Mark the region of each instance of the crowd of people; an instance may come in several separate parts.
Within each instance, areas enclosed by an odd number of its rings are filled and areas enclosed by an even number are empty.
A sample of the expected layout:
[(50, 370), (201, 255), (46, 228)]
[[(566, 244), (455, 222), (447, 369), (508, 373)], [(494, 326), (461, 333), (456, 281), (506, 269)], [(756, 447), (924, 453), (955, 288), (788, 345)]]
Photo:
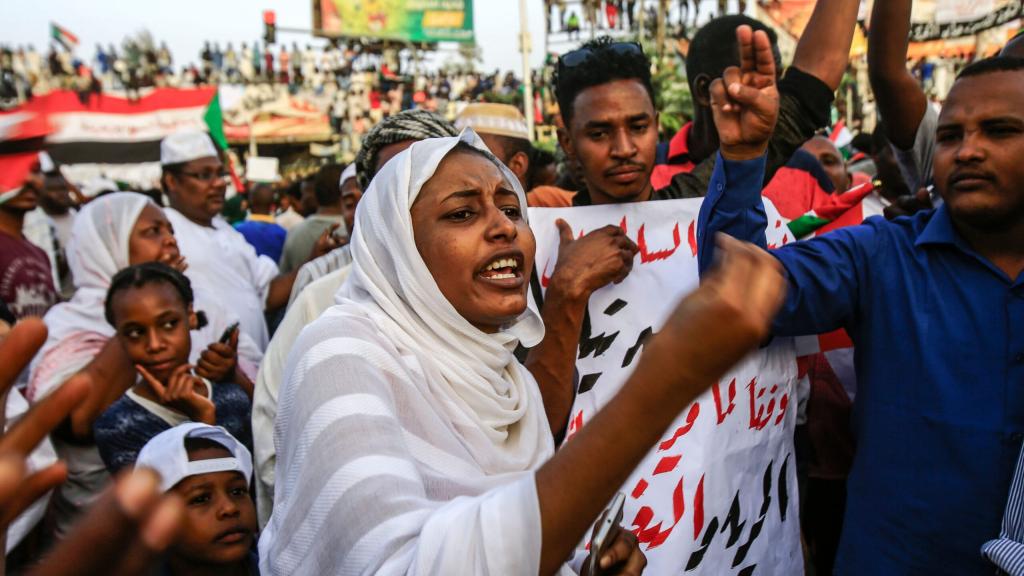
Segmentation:
[[(592, 528), (647, 454), (682, 413), (727, 372), (772, 339), (846, 331), (852, 375), (845, 380), (824, 352), (789, 358), (807, 381), (791, 443), (797, 456), (800, 536), (752, 564), (796, 558), (807, 574), (1024, 574), (1024, 338), (1024, 33), (959, 72), (940, 110), (906, 61), (912, 0), (876, 2), (871, 15), (867, 74), (877, 100), (878, 128), (845, 147), (831, 130), (836, 96), (845, 76), (860, 0), (819, 0), (790, 62), (783, 63), (772, 28), (742, 14), (713, 18), (691, 38), (686, 80), (693, 97), (692, 121), (662, 140), (650, 58), (639, 44), (600, 36), (553, 62), (552, 84), (561, 123), (557, 155), (535, 148), (519, 107), (474, 101), (452, 120), (425, 107), (401, 106), (361, 131), (354, 163), (323, 165), (312, 178), (281, 186), (255, 182), (231, 200), (223, 154), (204, 131), (174, 132), (160, 142), (161, 190), (83, 196), (46, 153), (49, 120), (28, 114), (11, 118), (0, 144), (0, 388), (7, 391), (0, 451), (0, 527), (6, 535), (6, 571), (33, 574), (538, 574), (641, 574), (657, 549), (638, 527), (611, 521), (608, 533)], [(700, 198), (700, 214), (690, 238), (701, 281), (644, 341), (633, 371), (585, 423), (571, 423), (574, 401), (584, 391), (576, 364), (590, 338), (589, 302), (596, 292), (628, 279), (648, 248), (616, 224), (577, 234), (563, 218), (555, 222), (560, 242), (552, 269), (538, 262), (532, 209), (622, 206)], [(885, 213), (817, 235), (834, 215), (869, 202)], [(797, 241), (769, 246), (766, 200), (788, 221)], [(213, 57), (210, 67), (229, 77), (260, 73), (254, 59)], [(705, 552), (719, 525), (716, 517), (703, 544)]]
[(230, 42), (223, 49), (218, 42), (207, 42), (194, 61), (178, 65), (164, 42), (158, 45), (147, 35), (142, 38), (126, 37), (120, 50), (112, 44), (106, 47), (97, 45), (91, 58), (80, 54), (83, 50), (66, 48), (54, 43), (45, 55), (32, 46), (0, 46), (0, 102), (15, 103), (55, 90), (75, 90), (84, 97), (105, 91), (127, 91), (130, 95), (145, 87), (191, 87), (209, 85), (266, 85), (285, 88), (289, 94), (307, 95), (318, 102), (326, 95), (324, 109), (339, 119), (350, 101), (358, 101), (370, 122), (380, 121), (369, 116), (371, 111), (384, 115), (418, 107), (443, 111), (449, 101), (474, 101), (483, 98), (504, 100), (515, 99), (521, 88), (521, 79), (510, 73), (481, 73), (460, 64), (449, 70), (429, 71), (415, 65), (412, 58), (396, 49), (370, 52), (357, 42), (330, 42), (320, 46), (281, 43), (279, 49), (260, 42), (243, 43), (237, 48)]

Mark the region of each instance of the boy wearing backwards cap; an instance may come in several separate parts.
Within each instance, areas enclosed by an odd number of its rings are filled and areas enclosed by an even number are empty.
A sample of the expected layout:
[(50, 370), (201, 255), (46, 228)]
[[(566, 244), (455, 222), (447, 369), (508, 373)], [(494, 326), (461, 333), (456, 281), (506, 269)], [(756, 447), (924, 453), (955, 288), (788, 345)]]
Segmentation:
[(136, 464), (137, 468), (151, 468), (161, 476), (161, 491), (172, 491), (182, 498), (185, 504), (185, 517), (179, 536), (169, 549), (162, 574), (174, 576), (212, 574), (219, 576), (259, 575), (258, 562), (253, 546), (257, 528), (255, 506), (249, 494), (249, 488), (252, 475), (252, 462), (250, 452), (223, 428), (200, 423), (184, 423), (154, 436), (140, 452)]

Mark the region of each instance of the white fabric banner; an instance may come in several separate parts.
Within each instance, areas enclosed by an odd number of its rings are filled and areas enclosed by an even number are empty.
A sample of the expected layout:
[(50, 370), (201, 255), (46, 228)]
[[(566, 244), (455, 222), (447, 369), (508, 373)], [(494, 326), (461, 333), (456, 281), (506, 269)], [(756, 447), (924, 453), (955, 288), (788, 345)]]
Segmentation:
[(165, 109), (157, 111), (136, 113), (137, 114), (88, 112), (60, 112), (49, 115), (55, 127), (54, 133), (49, 137), (49, 141), (56, 144), (70, 142), (101, 142), (124, 143), (159, 140), (171, 133), (182, 130), (192, 130), (207, 131), (207, 126), (203, 119), (206, 105), (194, 107)]
[[(981, 18), (992, 12), (996, 8), (994, 0), (938, 0), (936, 4), (935, 17), (935, 21), (940, 24), (944, 23), (966, 21)], [(1005, 4), (1005, 1), (1001, 1), (1000, 5)]]
[[(797, 370), (792, 339), (776, 339), (770, 347), (752, 354), (710, 390), (685, 409), (621, 489), (627, 494), (623, 526), (636, 532), (649, 562), (645, 575), (705, 574), (709, 575), (800, 574), (803, 570), (799, 531), (795, 454), (792, 440), (795, 423)], [(568, 439), (618, 392), (636, 364), (646, 338), (658, 331), (679, 300), (698, 285), (696, 227), (700, 199), (554, 209), (530, 209), (531, 226), (537, 238), (537, 269), (543, 287), (555, 266), (559, 242), (555, 219), (566, 219), (577, 236), (609, 224), (621, 226), (640, 248), (631, 273), (622, 283), (605, 287), (591, 295), (578, 354), (579, 393), (572, 410)], [(769, 219), (769, 245), (778, 245), (794, 240), (773, 207), (766, 201)]]

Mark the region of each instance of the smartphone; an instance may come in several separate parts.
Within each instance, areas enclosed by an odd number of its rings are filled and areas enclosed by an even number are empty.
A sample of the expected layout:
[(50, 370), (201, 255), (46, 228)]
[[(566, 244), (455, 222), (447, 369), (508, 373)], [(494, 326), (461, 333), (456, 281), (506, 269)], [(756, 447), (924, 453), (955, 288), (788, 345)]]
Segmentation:
[(225, 329), (220, 338), (218, 343), (225, 344), (229, 343), (232, 335), (239, 327), (239, 323), (237, 322)]
[(590, 576), (597, 576), (600, 558), (611, 543), (611, 536), (614, 528), (620, 525), (623, 515), (623, 509), (626, 497), (623, 492), (618, 492), (607, 509), (603, 513), (595, 525), (593, 536), (590, 542)]

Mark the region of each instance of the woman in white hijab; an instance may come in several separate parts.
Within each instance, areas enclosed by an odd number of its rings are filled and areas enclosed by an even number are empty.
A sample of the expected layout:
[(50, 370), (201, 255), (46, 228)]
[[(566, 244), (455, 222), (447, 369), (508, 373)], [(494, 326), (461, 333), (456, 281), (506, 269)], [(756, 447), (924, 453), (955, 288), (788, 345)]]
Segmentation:
[[(525, 217), (526, 198), (515, 176), (494, 158), (470, 129), (459, 137), (422, 140), (392, 159), (377, 175), (359, 207), (352, 243), (353, 267), (335, 305), (303, 331), (288, 361), (275, 428), (276, 465), (275, 508), (259, 544), (263, 574), (466, 574), (495, 575), (571, 573), (567, 561), (607, 501), (679, 412), (760, 341), (781, 298), (782, 278), (770, 256), (732, 241), (724, 251), (729, 262), (679, 307), (660, 334), (650, 340), (632, 378), (613, 401), (556, 454), (537, 383), (512, 354), (518, 342), (531, 347), (543, 338), (543, 325), (525, 297), (536, 247)], [(600, 556), (602, 573), (639, 574), (646, 562), (631, 533), (618, 531)]]
[[(44, 318), (48, 331), (47, 341), (31, 365), (26, 397), (33, 404), (56, 389), (72, 375), (92, 365), (104, 377), (94, 377), (93, 389), (86, 401), (73, 412), (69, 434), (80, 439), (90, 437), (92, 421), (136, 379), (130, 363), (118, 363), (118, 347), (111, 339), (115, 330), (104, 318), (104, 299), (112, 277), (120, 270), (132, 264), (158, 260), (180, 269), (187, 265), (178, 251), (170, 225), (160, 208), (150, 199), (142, 194), (126, 192), (105, 195), (90, 202), (77, 214), (67, 248), (68, 261), (76, 291), (72, 299), (51, 308)], [(78, 510), (103, 488), (109, 479), (94, 445), (87, 442), (64, 442), (58, 437), (55, 441), (56, 449), (68, 463), (69, 477), (56, 501), (59, 532), (63, 533)], [(207, 324), (192, 335), (192, 363), (201, 363), (204, 351), (209, 359), (212, 352), (207, 351), (236, 320), (197, 292), (195, 308), (204, 312)], [(261, 352), (247, 335), (239, 334), (236, 341), (236, 366), (245, 375), (255, 375), (261, 359)]]

